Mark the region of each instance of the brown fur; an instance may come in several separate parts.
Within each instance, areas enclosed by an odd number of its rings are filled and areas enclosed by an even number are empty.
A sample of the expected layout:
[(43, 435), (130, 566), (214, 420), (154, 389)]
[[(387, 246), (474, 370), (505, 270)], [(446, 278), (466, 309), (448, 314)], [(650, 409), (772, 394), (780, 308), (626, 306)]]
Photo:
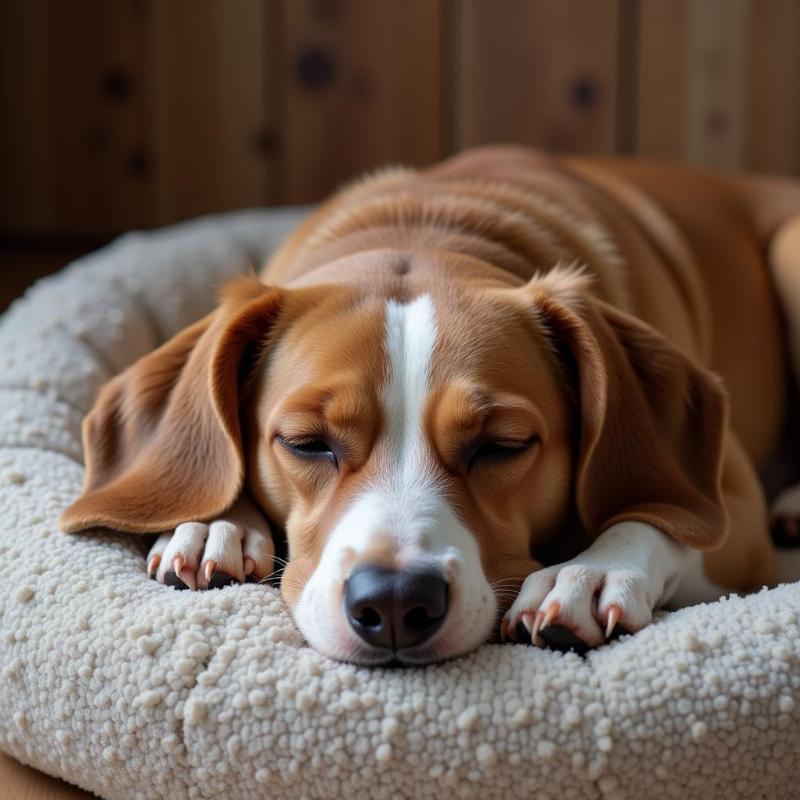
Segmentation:
[[(221, 308), (127, 370), (104, 389), (83, 428), (87, 467), (84, 493), (61, 518), (68, 532), (103, 525), (134, 532), (159, 531), (224, 512), (245, 484), (271, 519), (286, 529), (292, 563), (284, 575), (284, 593), (291, 604), (318, 560), (325, 537), (351, 498), (381, 466), (383, 454), (379, 388), (385, 376), (382, 308), (389, 297), (403, 302), (425, 291), (435, 299), (441, 337), (435, 355), (425, 424), (441, 478), (464, 521), (479, 539), (486, 575), (520, 582), (538, 564), (535, 553), (578, 521), (591, 536), (624, 519), (646, 521), (694, 547), (713, 551), (705, 562), (712, 577), (729, 587), (748, 588), (770, 578), (771, 558), (763, 496), (755, 475), (777, 445), (786, 412), (784, 353), (779, 317), (764, 258), (776, 226), (800, 211), (800, 189), (784, 184), (771, 193), (769, 183), (627, 161), (554, 158), (518, 147), (471, 150), (427, 171), (396, 170), (372, 176), (341, 192), (314, 214), (269, 262), (262, 277), (273, 289), (249, 279), (226, 290)], [(461, 453), (478, 438), (539, 434), (542, 443), (517, 461), (467, 475)], [(341, 470), (298, 463), (275, 440), (291, 432), (323, 434), (341, 448)], [(724, 390), (717, 374), (732, 395), (730, 422)]]

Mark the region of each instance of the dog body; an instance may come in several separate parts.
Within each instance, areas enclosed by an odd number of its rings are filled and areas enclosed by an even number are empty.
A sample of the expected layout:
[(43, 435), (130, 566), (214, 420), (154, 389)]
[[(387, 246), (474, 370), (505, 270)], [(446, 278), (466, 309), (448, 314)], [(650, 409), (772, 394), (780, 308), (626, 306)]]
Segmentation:
[[(504, 632), (512, 638), (522, 623), (535, 641), (559, 624), (590, 645), (599, 645), (617, 624), (636, 631), (650, 620), (653, 609), (683, 590), (683, 601), (710, 599), (727, 589), (748, 590), (774, 580), (765, 495), (758, 476), (779, 448), (788, 415), (787, 350), (775, 284), (789, 319), (800, 318), (800, 225), (800, 188), (788, 182), (733, 177), (614, 159), (558, 159), (521, 147), (475, 149), (422, 172), (400, 169), (378, 173), (338, 193), (290, 237), (257, 280), (240, 281), (227, 289), (220, 308), (106, 386), (84, 428), (87, 470), (84, 494), (62, 517), (66, 531), (101, 525), (137, 532), (163, 532), (148, 561), (161, 580), (198, 589), (270, 573), (274, 550), (267, 520), (285, 532), (290, 556), (280, 586), (302, 632), (314, 646), (333, 657), (363, 663), (422, 662), (467, 652), (489, 638), (502, 611)], [(796, 516), (800, 503), (791, 491), (778, 499), (785, 515)]]

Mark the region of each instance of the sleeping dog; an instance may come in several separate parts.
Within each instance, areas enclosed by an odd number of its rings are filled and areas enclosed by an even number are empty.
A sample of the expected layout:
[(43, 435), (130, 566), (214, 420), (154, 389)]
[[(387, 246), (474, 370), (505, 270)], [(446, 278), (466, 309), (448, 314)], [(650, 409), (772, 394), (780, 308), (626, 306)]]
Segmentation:
[[(800, 331), (780, 320), (800, 321), (800, 185), (765, 178), (735, 177), (619, 159), (556, 158), (525, 148), (491, 147), (469, 151), (426, 170), (389, 169), (347, 187), (319, 209), (282, 245), (260, 276), (239, 278), (224, 288), (219, 308), (108, 383), (83, 425), (86, 472), (83, 494), (61, 517), (66, 532), (101, 526), (137, 533), (161, 533), (148, 556), (148, 569), (160, 582), (194, 590), (265, 578), (273, 572), (273, 529), (286, 537), (289, 558), (281, 577), (281, 592), (307, 642), (332, 658), (365, 664), (422, 663), (467, 653), (499, 632), (540, 644), (555, 632), (570, 632), (588, 647), (600, 645), (618, 627), (637, 632), (660, 605), (713, 599), (727, 590), (746, 591), (774, 581), (774, 555), (764, 491), (758, 477), (778, 449), (790, 408), (786, 359), (800, 355)], [(800, 512), (800, 490), (780, 495), (774, 511), (791, 528)]]

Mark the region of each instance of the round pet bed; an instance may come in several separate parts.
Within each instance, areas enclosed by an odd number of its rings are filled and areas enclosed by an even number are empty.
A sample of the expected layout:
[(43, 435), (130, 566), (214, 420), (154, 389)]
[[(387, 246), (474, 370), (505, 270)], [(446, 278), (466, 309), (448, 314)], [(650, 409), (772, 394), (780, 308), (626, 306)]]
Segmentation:
[(796, 797), (800, 759), (800, 584), (667, 614), (638, 635), (621, 639), (582, 658), (518, 645), (486, 645), (469, 657), (422, 669), (366, 669), (333, 663), (305, 646), (275, 589), (248, 584), (209, 592), (178, 592), (147, 579), (141, 538), (105, 533), (75, 536), (58, 532), (57, 516), (82, 488), (80, 423), (100, 386), (111, 376), (210, 309), (222, 278), (262, 259), (300, 218), (301, 211), (244, 213), (205, 219), (154, 233), (132, 234), (37, 285), (0, 320), (0, 749), (33, 766), (109, 798), (335, 799), (426, 798), (686, 798)]

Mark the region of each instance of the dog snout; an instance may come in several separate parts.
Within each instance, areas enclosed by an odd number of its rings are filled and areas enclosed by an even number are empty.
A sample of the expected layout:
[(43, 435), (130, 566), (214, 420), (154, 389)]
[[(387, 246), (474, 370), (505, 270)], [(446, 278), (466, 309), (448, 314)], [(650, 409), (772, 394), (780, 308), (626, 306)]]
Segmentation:
[(365, 565), (355, 569), (345, 583), (344, 600), (345, 611), (350, 626), (361, 639), (372, 646), (395, 651), (419, 646), (429, 640), (442, 625), (448, 612), (449, 598), (447, 581), (440, 575), (430, 570), (392, 569), (374, 565)]

